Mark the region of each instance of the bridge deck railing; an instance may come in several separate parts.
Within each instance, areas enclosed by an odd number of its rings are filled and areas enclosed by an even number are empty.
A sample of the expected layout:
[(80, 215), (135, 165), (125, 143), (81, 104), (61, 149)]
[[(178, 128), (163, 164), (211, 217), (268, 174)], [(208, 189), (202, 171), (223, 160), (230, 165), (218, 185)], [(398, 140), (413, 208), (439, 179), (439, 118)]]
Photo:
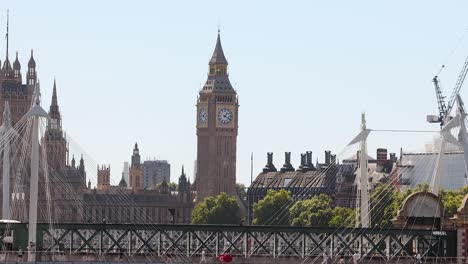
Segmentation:
[[(218, 256), (223, 253), (245, 258), (260, 257), (260, 256), (273, 258), (294, 257), (302, 259), (311, 258), (319, 258), (325, 254), (335, 256), (352, 256), (357, 253), (363, 258), (389, 260), (412, 258), (418, 253), (425, 258), (449, 258), (456, 257), (456, 231), (452, 230), (441, 231), (423, 230), (388, 229), (342, 229), (275, 226), (192, 225), (118, 224), (39, 224), (38, 229), (37, 249), (42, 251), (44, 255), (60, 252), (71, 255), (110, 255), (115, 254), (132, 257), (147, 255), (157, 257), (172, 255), (176, 256), (195, 257), (203, 255), (208, 256)], [(10, 249), (15, 250), (21, 248), (25, 249), (27, 244), (27, 224), (22, 224), (0, 225), (0, 234), (13, 234), (14, 241)]]

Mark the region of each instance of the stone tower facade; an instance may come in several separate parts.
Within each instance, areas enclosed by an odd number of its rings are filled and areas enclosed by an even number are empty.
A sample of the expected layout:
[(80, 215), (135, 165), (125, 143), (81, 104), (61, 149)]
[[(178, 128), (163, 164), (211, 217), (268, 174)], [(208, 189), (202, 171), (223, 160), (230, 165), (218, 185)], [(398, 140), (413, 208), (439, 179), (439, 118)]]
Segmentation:
[(53, 93), (49, 113), (50, 118), (47, 122), (47, 127), (44, 140), (46, 144), (47, 152), (47, 156), (48, 166), (55, 170), (59, 170), (65, 168), (68, 155), (67, 143), (65, 138), (63, 134), (62, 125), (61, 115), (59, 109), (57, 97), (57, 92), (56, 83), (54, 79)]
[(138, 144), (136, 142), (133, 150), (133, 154), (131, 158), (132, 159), (131, 164), (130, 170), (129, 171), (130, 185), (130, 189), (135, 190), (142, 190), (143, 188), (143, 167), (141, 163), (141, 160), (139, 152)]
[(16, 53), (16, 58), (12, 67), (7, 54), (3, 66), (0, 70), (0, 109), (4, 109), (5, 101), (8, 101), (11, 110), (12, 124), (15, 125), (24, 115), (30, 108), (33, 100), (33, 92), (37, 81), (36, 64), (33, 56), (33, 52), (31, 50), (31, 56), (28, 64), (28, 68), (26, 78), (26, 83), (22, 82), (21, 66), (18, 57), (18, 53)]
[(205, 84), (199, 93), (197, 105), (197, 174), (196, 182), (197, 200), (201, 201), (206, 197), (211, 196), (215, 196), (223, 192), (233, 195), (237, 192), (235, 190), (236, 176), (236, 152), (238, 129), (238, 99), (237, 94), (230, 83), (227, 69), (228, 63), (224, 55), (221, 43), (219, 31), (214, 53), (209, 63), (209, 69), (208, 78)]
[(102, 165), (100, 168), (98, 165), (97, 174), (97, 189), (100, 190), (108, 190), (110, 187), (110, 166), (108, 166)]

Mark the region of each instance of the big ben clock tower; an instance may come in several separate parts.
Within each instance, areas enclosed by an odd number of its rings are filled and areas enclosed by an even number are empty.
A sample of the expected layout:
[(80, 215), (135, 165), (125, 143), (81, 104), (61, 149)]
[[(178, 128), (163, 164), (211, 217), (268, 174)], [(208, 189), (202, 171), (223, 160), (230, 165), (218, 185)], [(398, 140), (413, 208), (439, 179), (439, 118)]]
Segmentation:
[(236, 151), (238, 128), (238, 101), (237, 94), (230, 83), (227, 70), (228, 63), (224, 55), (221, 43), (219, 29), (216, 45), (212, 57), (209, 62), (209, 69), (208, 78), (205, 84), (199, 93), (197, 105), (197, 176), (196, 180), (197, 200), (202, 201), (205, 197), (219, 195), (222, 191), (230, 195), (235, 195), (236, 171)]

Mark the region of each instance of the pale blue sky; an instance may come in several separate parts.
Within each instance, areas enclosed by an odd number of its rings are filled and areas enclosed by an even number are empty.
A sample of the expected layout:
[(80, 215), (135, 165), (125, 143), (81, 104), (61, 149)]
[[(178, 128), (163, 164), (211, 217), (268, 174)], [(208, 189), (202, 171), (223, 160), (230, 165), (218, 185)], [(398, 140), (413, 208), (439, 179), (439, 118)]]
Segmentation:
[[(49, 106), (53, 80), (56, 75), (64, 127), (74, 140), (79, 143), (96, 162), (110, 164), (113, 181), (118, 183), (123, 161), (130, 160), (134, 142), (138, 141), (143, 158), (152, 157), (169, 160), (172, 165), (172, 181), (178, 177), (181, 165), (185, 164), (189, 176), (193, 177), (193, 165), (196, 158), (195, 109), (197, 94), (207, 75), (207, 64), (215, 45), (217, 25), (220, 20), (223, 47), (229, 63), (230, 78), (238, 92), (240, 99), (237, 180), (246, 184), (250, 179), (250, 152), (255, 154), (254, 175), (265, 165), (266, 151), (275, 151), (275, 163), (279, 168), (283, 162), (283, 151), (293, 152), (293, 165), (297, 166), (300, 152), (311, 150), (323, 161), (323, 150), (342, 151), (346, 143), (359, 131), (360, 113), (366, 111), (369, 127), (379, 129), (438, 129), (437, 125), (425, 124), (425, 114), (437, 112), (431, 79), (443, 62), (448, 64), (440, 78), (447, 94), (451, 91), (468, 50), (468, 36), (453, 55), (449, 56), (468, 26), (468, 2), (464, 1), (228, 1), (13, 1), (4, 1), (1, 5), (0, 24), (2, 35), (5, 31), (6, 7), (10, 8), (10, 57), (17, 49), (25, 71), (30, 49), (34, 48), (45, 108)], [(369, 138), (369, 147), (374, 157), (375, 147), (387, 147), (396, 153), (401, 146), (405, 149), (420, 149), (433, 135), (380, 135)], [(2, 39), (0, 54), (4, 54), (6, 42)], [(467, 98), (468, 89), (464, 89), (461, 95)], [(95, 178), (95, 168), (88, 172)]]

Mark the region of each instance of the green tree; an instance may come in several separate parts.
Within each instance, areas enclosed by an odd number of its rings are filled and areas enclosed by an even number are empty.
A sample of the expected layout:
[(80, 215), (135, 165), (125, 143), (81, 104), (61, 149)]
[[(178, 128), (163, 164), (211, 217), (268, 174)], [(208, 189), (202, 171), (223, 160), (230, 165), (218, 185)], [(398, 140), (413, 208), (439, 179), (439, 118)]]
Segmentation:
[(297, 226), (327, 226), (332, 217), (332, 205), (333, 201), (328, 195), (324, 194), (320, 194), (319, 196), (315, 196), (310, 199), (296, 202), (290, 209), (290, 221), (292, 225)]
[(240, 183), (236, 183), (236, 190), (239, 195), (240, 195), (241, 199), (245, 200), (247, 197), (246, 187), (245, 185)]
[(253, 225), (285, 225), (289, 224), (289, 216), (288, 205), (292, 200), (289, 192), (283, 189), (279, 191), (272, 190), (268, 190), (267, 195), (261, 200), (254, 204), (253, 212), (255, 217), (253, 221)]
[[(398, 207), (399, 205), (395, 202), (398, 198), (398, 194), (399, 192), (394, 186), (386, 184), (379, 184), (374, 190), (371, 195), (370, 200), (370, 212), (372, 224), (374, 226), (376, 225), (381, 227), (385, 227), (391, 225), (391, 219), (395, 216), (399, 209)], [(398, 206), (395, 208), (396, 204)]]
[(461, 204), (464, 197), (468, 192), (468, 187), (464, 187), (464, 188), (458, 190), (454, 190), (446, 191), (442, 189), (439, 194), (440, 197), (444, 206), (446, 212), (449, 217), (452, 217), (457, 211)]
[(328, 223), (328, 226), (333, 227), (354, 227), (356, 222), (356, 210), (351, 208), (341, 207), (334, 207), (331, 213), (333, 215)]
[(391, 224), (391, 220), (396, 216), (402, 205), (404, 200), (410, 195), (415, 192), (425, 191), (429, 191), (430, 187), (428, 183), (423, 184), (418, 184), (414, 189), (408, 188), (405, 192), (401, 192), (395, 187), (391, 185), (387, 184), (379, 184), (374, 190), (371, 194), (370, 201), (370, 211), (372, 224), (382, 227), (389, 227)]
[(240, 209), (236, 199), (234, 196), (230, 196), (225, 193), (221, 193), (221, 194), (215, 197), (208, 197), (206, 198), (196, 206), (192, 212), (192, 224), (239, 224), (241, 219), (240, 213)]
[(178, 190), (178, 184), (174, 183), (175, 182), (170, 182), (168, 185), (168, 187), (170, 191), (174, 191)]

